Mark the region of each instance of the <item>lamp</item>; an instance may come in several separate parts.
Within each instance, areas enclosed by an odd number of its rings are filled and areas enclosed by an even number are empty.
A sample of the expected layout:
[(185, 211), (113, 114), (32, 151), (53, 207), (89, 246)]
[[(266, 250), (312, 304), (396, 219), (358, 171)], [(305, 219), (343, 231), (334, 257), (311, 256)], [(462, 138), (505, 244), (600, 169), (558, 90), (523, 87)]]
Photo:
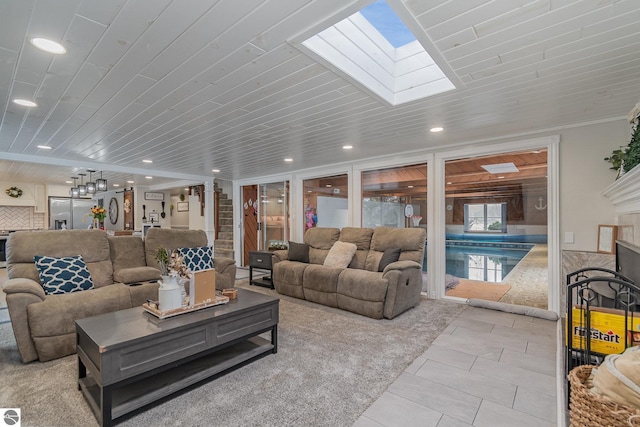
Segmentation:
[(74, 183), (72, 189), (71, 187), (69, 193), (71, 198), (78, 198), (79, 196), (79, 194), (78, 189), (76, 185), (76, 180), (79, 178), (77, 177), (71, 177), (72, 180), (73, 178)]
[(96, 182), (96, 190), (99, 191), (107, 191), (107, 180), (102, 178), (102, 170), (100, 179), (97, 179)]
[(89, 172), (90, 176), (90, 178), (86, 185), (87, 190), (87, 194), (91, 194), (92, 195), (96, 193), (96, 183), (92, 181), (92, 173), (93, 173), (97, 171), (93, 170), (88, 169), (87, 171)]
[(77, 186), (77, 191), (78, 189), (79, 196), (85, 196), (87, 193), (87, 187), (83, 182), (83, 177), (87, 175), (83, 173), (79, 173), (81, 181), (81, 184)]

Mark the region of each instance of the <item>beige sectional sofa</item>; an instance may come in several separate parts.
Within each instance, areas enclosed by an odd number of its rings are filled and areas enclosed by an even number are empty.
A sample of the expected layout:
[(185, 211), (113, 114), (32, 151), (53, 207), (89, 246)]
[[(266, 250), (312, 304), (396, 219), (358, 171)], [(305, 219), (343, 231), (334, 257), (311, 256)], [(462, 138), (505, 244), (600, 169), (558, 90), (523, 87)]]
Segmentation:
[[(410, 228), (402, 229), (379, 227), (375, 229), (346, 227), (342, 229), (317, 227), (307, 230), (304, 236), (304, 242), (308, 247), (308, 263), (288, 259), (289, 251), (275, 251), (273, 258), (273, 282), (276, 290), (282, 294), (346, 310), (377, 319), (384, 318), (390, 319), (419, 304), (422, 285), (422, 268), (426, 231), (420, 228)], [(334, 268), (323, 265), (330, 250), (337, 241), (353, 243), (357, 249), (347, 268)], [(380, 262), (386, 250), (392, 252), (400, 248), (399, 259), (378, 271)]]
[[(203, 230), (176, 230), (153, 228), (149, 232), (145, 240), (135, 236), (110, 237), (102, 230), (81, 230), (18, 232), (11, 234), (7, 242), (7, 267), (9, 279), (1, 285), (6, 294), (8, 309), (19, 352), (24, 363), (36, 360), (45, 361), (76, 353), (75, 320), (82, 318), (141, 305), (149, 298), (157, 300), (160, 271), (153, 254), (159, 245), (171, 250), (183, 247), (207, 246), (207, 238)], [(45, 294), (34, 260), (35, 255), (44, 255), (54, 257), (82, 256), (91, 275), (94, 289), (62, 294)], [(236, 271), (235, 260), (215, 258), (217, 287), (233, 287)]]

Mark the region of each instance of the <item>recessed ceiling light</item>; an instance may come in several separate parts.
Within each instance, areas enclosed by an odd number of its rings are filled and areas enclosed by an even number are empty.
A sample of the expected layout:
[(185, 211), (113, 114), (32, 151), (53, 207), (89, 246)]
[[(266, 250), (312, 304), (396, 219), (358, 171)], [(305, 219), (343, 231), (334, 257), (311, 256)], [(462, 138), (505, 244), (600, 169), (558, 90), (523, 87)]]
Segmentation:
[(143, 159), (142, 162), (145, 163), (153, 163), (153, 161), (149, 159)]
[(450, 185), (452, 184), (452, 182), (448, 182), (445, 184)]
[(406, 188), (414, 188), (414, 186), (412, 185), (410, 185)]
[(331, 188), (333, 186), (331, 184), (327, 184), (325, 185), (327, 188)]
[(221, 171), (218, 169), (212, 169), (212, 172), (214, 173), (218, 173)]
[(113, 187), (118, 187), (121, 185), (119, 184), (113, 184)]
[(293, 162), (293, 159), (291, 158), (285, 158), (284, 161), (287, 162)]
[(128, 180), (127, 183), (132, 184), (136, 183), (132, 180)]
[(51, 146), (43, 145), (38, 145), (37, 148), (48, 150), (52, 149), (52, 147)]
[(153, 179), (153, 177), (151, 176), (145, 176), (146, 179)]
[(37, 37), (30, 40), (31, 44), (41, 50), (54, 54), (63, 54), (67, 52), (66, 48), (60, 44), (51, 40), (43, 38), (37, 38)]
[(306, 192), (311, 193), (312, 193), (312, 190), (309, 190)]
[(502, 176), (499, 176), (496, 178), (500, 179), (504, 179), (506, 177)]
[(353, 146), (351, 145), (344, 145), (342, 148), (345, 150), (349, 150), (353, 149)]
[(64, 182), (67, 184), (71, 184), (74, 182), (72, 181), (68, 180)]
[(189, 188), (187, 187), (183, 190), (188, 191), (189, 191)]
[(434, 127), (430, 129), (430, 132), (436, 133), (438, 132), (442, 132), (444, 130), (443, 127)]
[(37, 107), (37, 104), (34, 102), (30, 100), (18, 98), (14, 99), (13, 98), (13, 102), (19, 105), (27, 107)]

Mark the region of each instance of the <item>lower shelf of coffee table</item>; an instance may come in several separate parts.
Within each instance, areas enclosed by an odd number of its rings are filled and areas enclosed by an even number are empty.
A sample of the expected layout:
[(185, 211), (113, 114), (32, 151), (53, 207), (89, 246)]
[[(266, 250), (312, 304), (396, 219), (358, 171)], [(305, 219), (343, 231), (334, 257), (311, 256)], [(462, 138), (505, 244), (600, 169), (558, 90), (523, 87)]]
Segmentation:
[[(167, 370), (155, 373), (153, 375), (127, 381), (121, 385), (116, 384), (112, 386), (112, 397), (111, 418), (115, 419), (213, 376), (225, 373), (242, 364), (272, 351), (274, 347), (271, 342), (261, 337), (256, 336), (221, 350), (203, 356)], [(79, 380), (81, 389), (95, 414), (100, 414), (100, 388), (91, 375)]]

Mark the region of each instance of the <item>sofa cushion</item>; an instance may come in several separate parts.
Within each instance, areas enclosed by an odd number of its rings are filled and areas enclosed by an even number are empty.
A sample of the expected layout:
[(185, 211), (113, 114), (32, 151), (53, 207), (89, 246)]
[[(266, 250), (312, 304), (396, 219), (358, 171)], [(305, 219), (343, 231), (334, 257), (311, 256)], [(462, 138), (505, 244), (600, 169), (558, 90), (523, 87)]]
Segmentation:
[(385, 250), (391, 248), (400, 248), (401, 250), (399, 261), (414, 261), (422, 265), (425, 241), (426, 237), (426, 231), (421, 228), (395, 228), (379, 227), (374, 230), (371, 242), (371, 248), (367, 256), (365, 264), (365, 270), (377, 272), (379, 264)]
[(302, 243), (298, 243), (290, 241), (289, 240), (288, 256), (288, 260), (293, 261), (308, 263), (309, 261), (309, 245)]
[(327, 255), (323, 264), (324, 266), (332, 268), (347, 268), (351, 262), (355, 253), (357, 249), (356, 245), (352, 243), (338, 241), (334, 243), (334, 244)]
[(353, 268), (364, 269), (366, 258), (370, 248), (371, 240), (374, 230), (371, 228), (364, 228), (346, 227), (341, 230), (339, 240), (342, 241), (356, 244), (357, 248), (356, 252), (348, 268)]
[(156, 268), (144, 266), (145, 267), (138, 267), (124, 268), (114, 271), (114, 280), (125, 284), (136, 283), (150, 281), (155, 281), (161, 279), (161, 272)]
[(304, 235), (304, 243), (309, 244), (309, 263), (322, 265), (329, 251), (335, 242), (338, 241), (340, 234), (340, 230), (337, 228), (314, 227), (306, 231)]
[(383, 272), (385, 267), (394, 262), (398, 261), (400, 256), (401, 250), (400, 248), (389, 248), (384, 251), (379, 263), (378, 268), (378, 272)]
[(388, 282), (380, 273), (357, 269), (344, 269), (341, 273), (339, 277), (337, 289), (337, 298), (338, 308), (346, 310), (377, 319), (383, 318), (384, 302), (387, 294)]
[(68, 293), (92, 289), (94, 287), (90, 272), (89, 272), (82, 256), (63, 257), (61, 258), (35, 255), (34, 260), (43, 288), (48, 295)]
[(303, 263), (295, 261), (284, 260), (273, 265), (273, 269), (272, 274), (274, 286), (277, 292), (281, 294), (303, 299), (304, 299), (303, 282), (303, 278), (304, 270), (310, 265), (307, 263)]
[(44, 255), (54, 257), (67, 257), (81, 254), (91, 275), (93, 283), (96, 288), (113, 284), (113, 267), (110, 256), (110, 245), (106, 232), (101, 230), (43, 230), (41, 231), (18, 231), (9, 235), (6, 248), (7, 262), (7, 269), (9, 278), (19, 277), (32, 279), (40, 283), (40, 277), (34, 262), (34, 255)]
[(334, 268), (318, 265), (309, 265), (304, 271), (303, 278), (304, 298), (308, 301), (314, 302), (333, 307), (337, 307), (337, 302), (336, 295), (338, 279), (343, 268)]
[(146, 260), (146, 265), (161, 270), (155, 258), (155, 254), (158, 247), (162, 246), (170, 252), (181, 247), (202, 247), (208, 245), (208, 239), (206, 233), (202, 230), (182, 230), (153, 227), (148, 230), (144, 241)]
[(214, 268), (213, 261), (213, 252), (211, 246), (201, 246), (203, 247), (182, 248), (178, 248), (178, 252), (184, 259), (185, 264), (190, 271), (195, 271), (206, 270)]

